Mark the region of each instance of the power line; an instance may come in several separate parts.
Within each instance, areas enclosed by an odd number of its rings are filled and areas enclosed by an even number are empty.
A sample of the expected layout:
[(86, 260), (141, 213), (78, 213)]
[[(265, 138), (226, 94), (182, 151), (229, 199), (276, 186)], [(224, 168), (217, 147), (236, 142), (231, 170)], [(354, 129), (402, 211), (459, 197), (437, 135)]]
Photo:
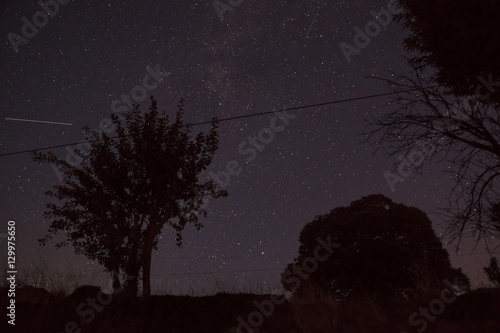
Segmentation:
[(196, 272), (190, 272), (174, 273), (158, 274), (153, 275), (155, 276), (166, 276), (187, 275), (196, 275), (211, 274), (215, 274), (236, 273), (252, 272), (271, 271), (283, 271), (286, 269), (284, 268), (277, 268), (273, 269), (253, 269), (241, 270), (221, 271), (216, 271)]
[(216, 257), (172, 257), (167, 259), (170, 260), (221, 260), (250, 260), (255, 259), (259, 260), (266, 259), (278, 259), (289, 258), (289, 256), (273, 256), (267, 257), (269, 256), (261, 257), (230, 257), (218, 256)]
[[(283, 271), (286, 269), (284, 268), (267, 268), (265, 269), (253, 269), (239, 270), (217, 271), (213, 271), (191, 272), (170, 273), (160, 274), (152, 274), (152, 276), (172, 276), (193, 275), (214, 274), (238, 273), (254, 272), (271, 271)], [(63, 274), (66, 276), (81, 276), (81, 273), (71, 273), (69, 274)], [(93, 274), (91, 272), (89, 275)]]
[[(241, 119), (265, 115), (272, 114), (276, 112), (298, 110), (337, 104), (380, 97), (404, 93), (419, 90), (423, 88), (414, 88), (406, 90), (370, 95), (351, 98), (333, 101), (288, 108), (281, 109), (250, 114), (225, 118), (217, 119), (219, 123)], [(10, 156), (34, 152), (39, 151), (52, 149), (75, 145), (85, 143), (89, 143), (90, 140), (76, 142), (58, 145), (51, 146), (35, 149), (6, 153), (0, 154), (0, 157)], [(190, 123), (185, 126), (196, 126), (210, 124), (214, 121), (212, 120), (208, 121), (203, 121), (195, 123)], [(119, 137), (117, 136), (113, 137), (110, 139), (115, 139)], [(428, 87), (423, 89), (426, 89), (435, 87)]]

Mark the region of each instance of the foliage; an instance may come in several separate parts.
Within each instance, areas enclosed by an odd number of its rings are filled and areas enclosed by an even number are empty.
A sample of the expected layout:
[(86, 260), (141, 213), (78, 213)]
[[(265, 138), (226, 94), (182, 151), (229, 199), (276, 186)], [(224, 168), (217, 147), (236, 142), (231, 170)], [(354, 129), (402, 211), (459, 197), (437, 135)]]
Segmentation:
[(454, 183), (448, 197), (448, 201), (445, 207), (439, 207), (443, 210), (444, 221), (447, 225), (446, 234), (450, 236), (452, 241), (458, 239), (458, 247), (463, 236), (473, 236), (477, 241), (497, 231), (492, 227), (488, 212), (492, 204), (498, 200), (498, 194), (500, 175), (500, 113), (493, 106), (477, 102), (476, 98), (462, 98), (454, 95), (446, 88), (433, 86), (415, 70), (408, 76), (394, 74), (390, 79), (383, 79), (396, 93), (394, 98), (387, 104), (388, 111), (372, 117), (368, 122), (369, 128), (365, 134), (368, 141), (383, 149), (391, 156), (401, 154), (406, 164), (404, 168), (404, 162), (398, 163), (393, 181), (404, 182), (406, 176), (414, 171), (421, 172), (424, 165), (436, 158), (447, 163), (449, 176)]
[(493, 257), (491, 257), (490, 261), (489, 266), (483, 268), (484, 271), (487, 275), (489, 280), (498, 287), (500, 287), (500, 269), (498, 265), (497, 258)]
[[(430, 221), (425, 213), (416, 208), (394, 203), (384, 195), (369, 195), (351, 203), (349, 207), (337, 207), (328, 214), (319, 216), (305, 226), (300, 235), (299, 255), (281, 276), (286, 290), (299, 294), (310, 290), (311, 285), (320, 293), (330, 293), (337, 299), (373, 295), (383, 298), (402, 297), (433, 292), (442, 288), (444, 279), (457, 279), (469, 286), (468, 278), (460, 271), (451, 267), (448, 254), (435, 234)], [(312, 272), (306, 272), (303, 267), (305, 260), (314, 256), (314, 251), (318, 245), (317, 237), (324, 239), (329, 236), (333, 242), (340, 244), (325, 261), (319, 263), (317, 269)], [(293, 266), (309, 276), (297, 287), (292, 278), (301, 275), (293, 273)]]
[(139, 104), (119, 117), (114, 114), (110, 117), (117, 136), (112, 138), (109, 133), (95, 131), (85, 128), (89, 143), (87, 151), (76, 150), (75, 155), (82, 160), (81, 165), (72, 165), (68, 161), (59, 159), (51, 152), (47, 154), (35, 153), (34, 160), (43, 163), (53, 163), (61, 170), (64, 176), (62, 184), (56, 186), (46, 194), (57, 201), (48, 203), (45, 215), (51, 222), (47, 235), (39, 241), (43, 244), (61, 231), (67, 239), (57, 243), (56, 247), (72, 245), (76, 253), (97, 261), (113, 274), (115, 288), (120, 286), (119, 272), (127, 274), (134, 279), (129, 284), (130, 294), (137, 293), (137, 284), (139, 273), (142, 268), (143, 292), (147, 297), (150, 292), (149, 276), (152, 250), (157, 248), (158, 238), (165, 225), (175, 229), (177, 245), (182, 246), (182, 232), (185, 226), (191, 222), (198, 231), (202, 226), (197, 214), (189, 214), (195, 210), (206, 216), (206, 211), (202, 206), (203, 199), (208, 196), (216, 198), (227, 195), (227, 191), (219, 190), (213, 181), (201, 182), (199, 176), (211, 162), (214, 154), (218, 147), (217, 120), (213, 120), (209, 134), (199, 133), (193, 137), (191, 126), (183, 121), (183, 100), (179, 105), (179, 110), (171, 123), (166, 111), (159, 111), (156, 99), (152, 97), (149, 111), (141, 112)]
[[(480, 0), (473, 1), (467, 0), (398, 0), (405, 11), (396, 18), (411, 33), (404, 41), (405, 48), (415, 54), (410, 60), (410, 64), (422, 69), (428, 67), (434, 68), (433, 82), (451, 87), (454, 94), (460, 96), (473, 96), (476, 92), (477, 86), (483, 83), (477, 78), (481, 76), (487, 81), (490, 76), (493, 82), (500, 81), (500, 64), (498, 60), (500, 53), (500, 22), (498, 18), (500, 11), (500, 1)], [(499, 106), (500, 100), (500, 89), (491, 92), (490, 101)], [(484, 87), (482, 91), (488, 93), (488, 88)]]

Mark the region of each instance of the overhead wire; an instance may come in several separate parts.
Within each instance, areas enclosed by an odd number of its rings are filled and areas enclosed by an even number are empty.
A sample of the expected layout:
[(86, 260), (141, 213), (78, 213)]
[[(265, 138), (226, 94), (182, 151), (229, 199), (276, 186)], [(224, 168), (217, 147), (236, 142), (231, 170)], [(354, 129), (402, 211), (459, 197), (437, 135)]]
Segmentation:
[[(279, 109), (275, 110), (243, 115), (223, 118), (216, 118), (216, 119), (187, 124), (184, 126), (196, 126), (210, 124), (216, 121), (219, 123), (241, 119), (260, 116), (285, 111), (300, 110), (319, 107), (367, 99), (375, 98), (409, 92), (423, 89), (421, 88), (413, 88), (407, 90), (369, 95), (333, 101), (300, 106), (296, 107)], [(0, 157), (10, 156), (34, 152), (71, 146), (91, 142), (88, 140), (83, 140), (78, 142), (56, 145), (39, 148), (0, 154)], [(110, 138), (115, 140), (119, 136), (115, 136)], [(431, 86), (426, 88), (432, 88)]]

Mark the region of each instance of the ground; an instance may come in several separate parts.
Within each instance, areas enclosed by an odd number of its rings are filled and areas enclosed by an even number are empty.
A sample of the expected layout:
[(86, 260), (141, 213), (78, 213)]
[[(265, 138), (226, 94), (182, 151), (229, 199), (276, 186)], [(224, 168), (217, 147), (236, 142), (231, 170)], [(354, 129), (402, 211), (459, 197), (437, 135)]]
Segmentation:
[[(202, 297), (180, 296), (153, 296), (149, 299), (123, 300), (117, 295), (107, 295), (92, 287), (86, 287), (69, 296), (48, 296), (45, 291), (32, 288), (24, 292), (34, 296), (32, 300), (20, 291), (16, 311), (16, 332), (69, 332), (74, 333), (97, 332), (170, 332), (236, 333), (239, 325), (241, 333), (247, 333), (252, 327), (254, 333), (274, 332), (305, 333), (364, 332), (454, 332), (498, 332), (500, 325), (500, 289), (483, 289), (453, 298), (449, 293), (444, 302), (440, 295), (417, 300), (395, 300), (387, 301), (361, 300), (330, 304), (291, 304), (287, 301), (277, 304), (284, 299), (269, 295), (235, 294), (220, 294)], [(6, 309), (9, 300), (5, 288), (0, 299), (2, 308)], [(14, 331), (5, 318), (0, 325), (0, 331)]]

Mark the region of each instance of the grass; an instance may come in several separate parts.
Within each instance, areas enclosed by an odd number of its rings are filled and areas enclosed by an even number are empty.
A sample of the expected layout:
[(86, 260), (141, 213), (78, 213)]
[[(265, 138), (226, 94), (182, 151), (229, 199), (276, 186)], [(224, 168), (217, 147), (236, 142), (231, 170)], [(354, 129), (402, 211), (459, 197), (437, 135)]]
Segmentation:
[[(77, 288), (82, 285), (97, 284), (98, 269), (86, 274), (80, 270), (70, 266), (64, 269), (49, 268), (47, 264), (40, 256), (35, 263), (30, 264), (28, 268), (23, 267), (19, 268), (16, 277), (16, 288), (21, 288), (24, 286), (30, 286), (44, 289), (55, 295), (69, 295)], [(5, 287), (7, 282), (6, 278), (7, 276), (6, 269), (2, 269), (0, 287)]]
[[(226, 332), (229, 327), (237, 327), (237, 317), (247, 318), (250, 313), (257, 311), (255, 302), (261, 303), (270, 299), (271, 294), (287, 295), (280, 285), (272, 285), (268, 283), (246, 279), (238, 286), (213, 278), (210, 288), (207, 283), (198, 287), (190, 286), (184, 289), (171, 285), (162, 290), (156, 290), (153, 297), (148, 301), (114, 302), (104, 308), (87, 327), (81, 327), (82, 333), (114, 331), (133, 332), (134, 328), (143, 327), (151, 332)], [(287, 297), (288, 302), (276, 306), (271, 316), (265, 318), (260, 331), (298, 333), (307, 328), (327, 327), (321, 323), (326, 317), (333, 316), (335, 320), (328, 332), (318, 331), (322, 333), (345, 332), (416, 332), (415, 327), (410, 327), (408, 321), (411, 314), (430, 304), (431, 299), (422, 299), (378, 301), (374, 298), (364, 297), (337, 302), (331, 296), (310, 288), (303, 293)], [(498, 289), (483, 289), (459, 297), (446, 307), (446, 311), (434, 322), (430, 323), (426, 332), (450, 332), (459, 333), (477, 330), (484, 332), (495, 332), (500, 325), (500, 293)], [(21, 285), (28, 285), (46, 289), (54, 295), (68, 295), (78, 286), (96, 284), (98, 272), (84, 273), (73, 268), (62, 270), (50, 270), (41, 258), (38, 263), (30, 266), (29, 270), (19, 271), (18, 278)], [(27, 331), (33, 332), (60, 331), (69, 320), (82, 323), (82, 318), (75, 313), (79, 300), (62, 297), (56, 297), (49, 306), (42, 306), (40, 310), (27, 305), (18, 304), (19, 319), (23, 321)], [(6, 305), (6, 298), (3, 292), (0, 298), (1, 307)], [(297, 316), (309, 319), (298, 321)]]

